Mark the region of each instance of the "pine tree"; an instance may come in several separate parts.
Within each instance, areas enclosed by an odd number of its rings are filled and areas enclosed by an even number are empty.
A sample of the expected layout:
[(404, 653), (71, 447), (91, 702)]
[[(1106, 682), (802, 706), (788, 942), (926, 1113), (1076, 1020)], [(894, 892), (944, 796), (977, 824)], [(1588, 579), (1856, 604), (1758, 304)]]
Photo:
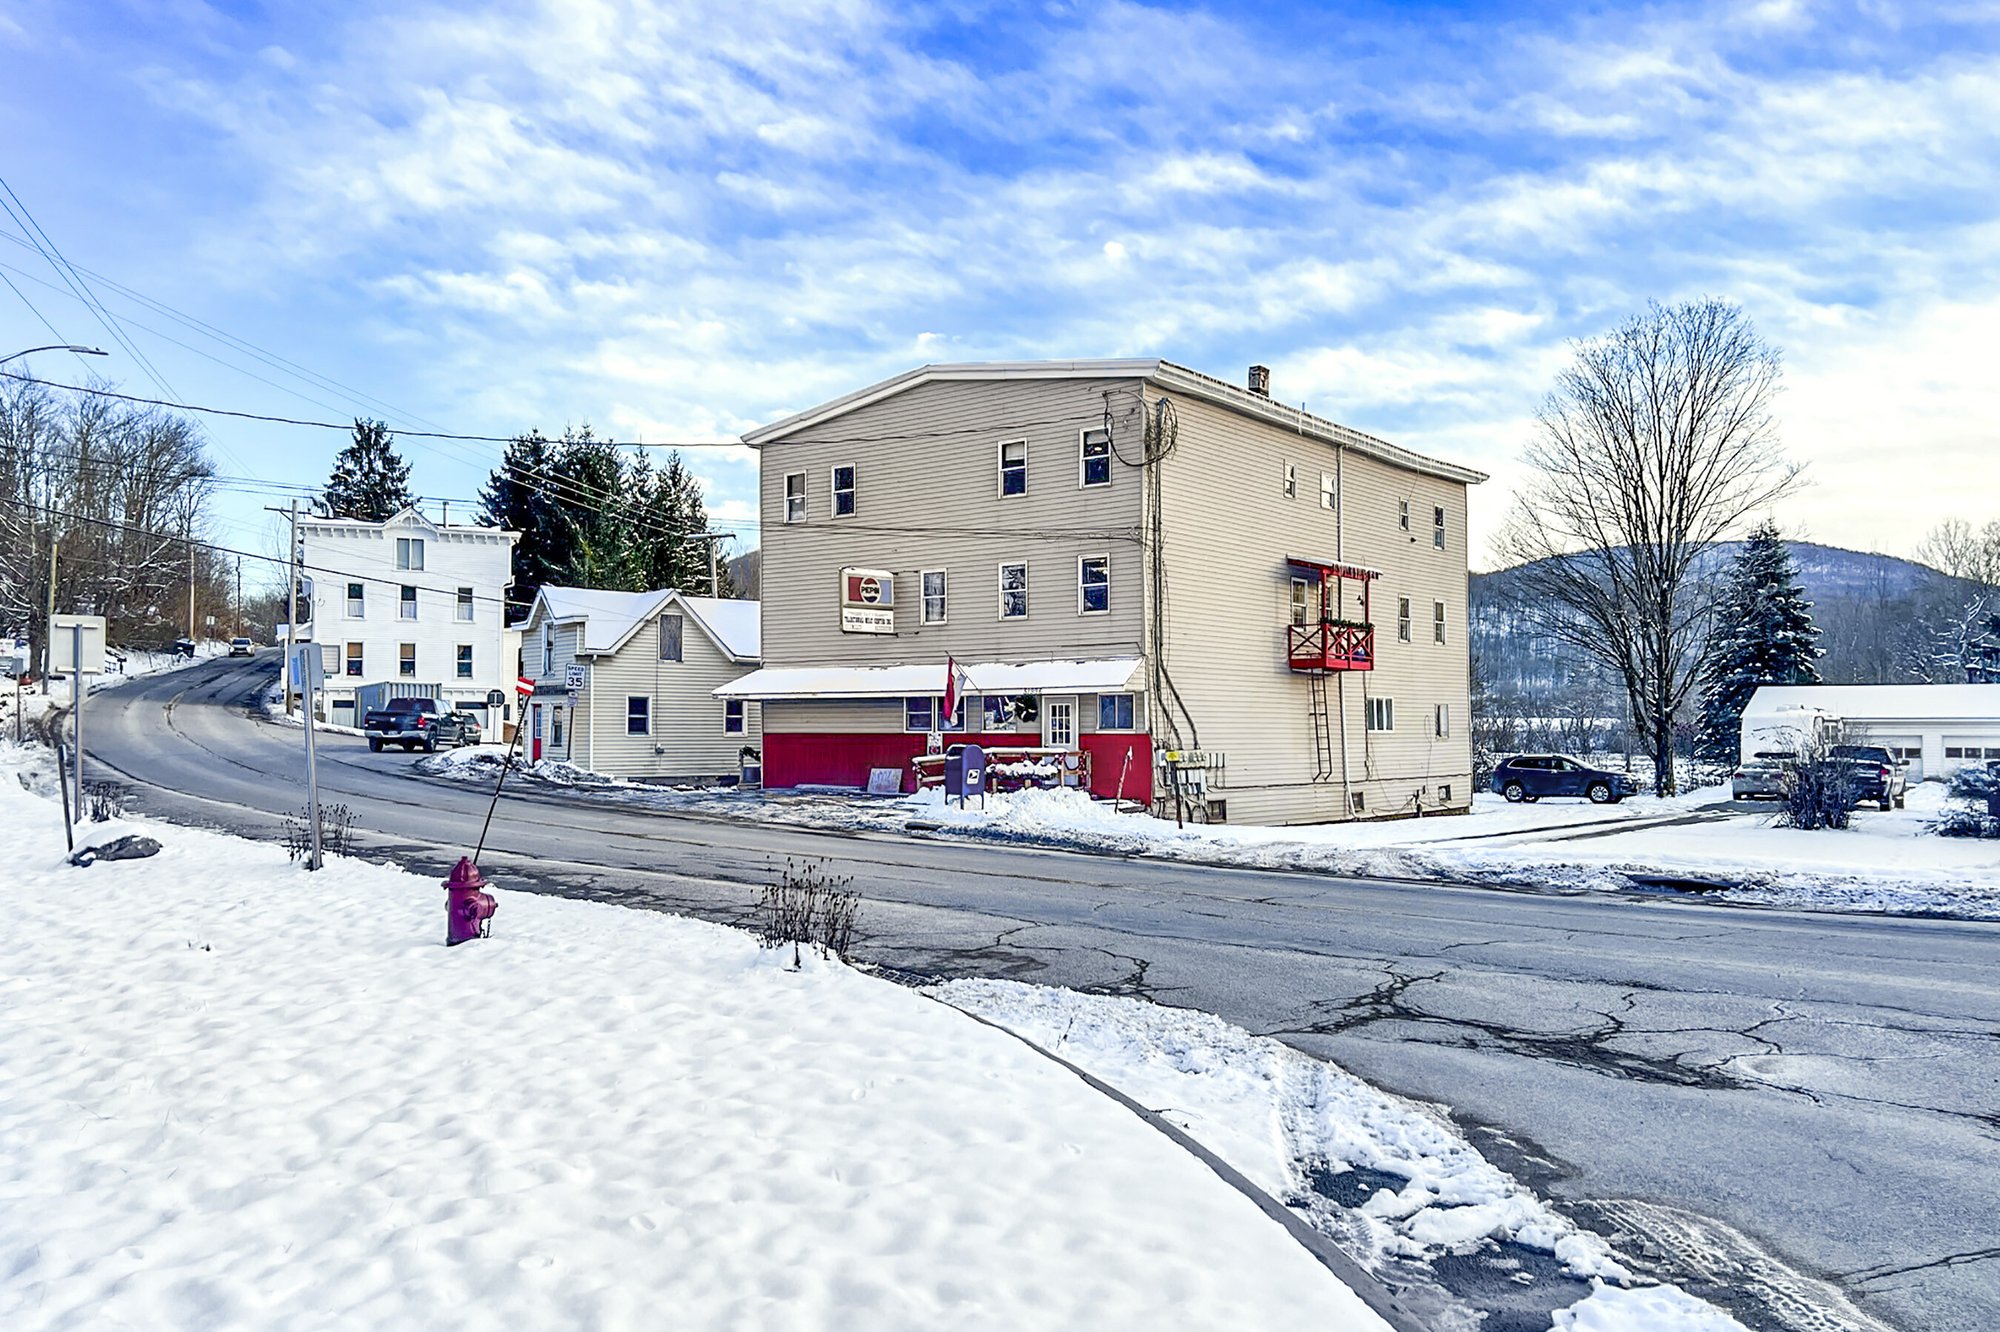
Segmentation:
[(1766, 524), (1751, 533), (1728, 573), (1718, 608), (1703, 678), (1695, 753), (1698, 758), (1731, 766), (1739, 760), (1741, 715), (1755, 689), (1762, 684), (1817, 684), (1818, 634), (1789, 550), (1774, 525)]
[(568, 566), (568, 545), (560, 513), (551, 498), (547, 478), (553, 458), (552, 443), (536, 431), (516, 438), (508, 443), (501, 466), (493, 472), (481, 493), (481, 522), (522, 534), (513, 552), (512, 571), (514, 580), (510, 612), (523, 615), (543, 585), (562, 582)]
[(356, 419), (351, 442), (337, 455), (330, 481), (321, 498), (321, 506), (327, 516), (352, 518), (381, 523), (416, 502), (409, 486), (409, 465), (396, 454), (384, 422)]

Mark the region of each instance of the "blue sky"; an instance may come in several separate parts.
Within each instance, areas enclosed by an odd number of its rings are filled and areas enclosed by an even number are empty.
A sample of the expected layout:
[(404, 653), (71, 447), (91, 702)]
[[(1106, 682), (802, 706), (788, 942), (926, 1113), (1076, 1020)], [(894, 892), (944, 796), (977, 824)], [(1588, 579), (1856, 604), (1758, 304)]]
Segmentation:
[[(1800, 536), (1903, 553), (1940, 517), (2000, 517), (2000, 396), (1992, 363), (2000, 338), (2000, 9), (1992, 5), (1350, 6), (608, 3), (250, 5), (0, 0), (0, 171), (72, 262), (342, 385), (310, 384), (103, 289), (143, 353), (186, 402), (500, 435), (585, 421), (625, 439), (713, 441), (925, 361), (1158, 354), (1233, 380), (1254, 360), (1272, 365), (1276, 395), (1360, 428), (1495, 473), (1473, 499), (1475, 565), (1519, 475), (1514, 461), (1571, 339), (1603, 332), (1651, 300), (1716, 295), (1739, 302), (1787, 360), (1781, 432), (1813, 482), (1774, 515)], [(217, 421), (209, 426), (223, 473), (319, 483), (339, 437)], [(110, 346), (104, 332), (0, 217), (0, 268), (67, 338)], [(693, 450), (719, 523), (754, 535), (754, 460), (743, 449)], [(473, 496), (498, 450), (406, 443), (418, 490), (432, 496)], [(34, 313), (0, 285), (0, 354), (47, 339)], [(226, 497), (221, 535), (261, 547), (263, 497)], [(153, 384), (123, 352), (94, 366), (133, 393)], [(77, 363), (41, 356), (35, 370), (62, 379)]]

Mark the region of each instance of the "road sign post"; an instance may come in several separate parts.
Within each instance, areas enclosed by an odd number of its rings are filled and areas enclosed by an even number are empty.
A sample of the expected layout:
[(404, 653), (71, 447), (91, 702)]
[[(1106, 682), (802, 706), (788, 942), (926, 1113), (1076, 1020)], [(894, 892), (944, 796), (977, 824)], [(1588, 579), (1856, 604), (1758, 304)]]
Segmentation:
[(303, 712), (308, 798), (308, 817), (311, 825), (309, 870), (318, 870), (322, 864), (320, 804), (316, 778), (315, 695), (324, 678), (325, 662), (319, 645), (310, 643), (294, 644), (290, 657), (289, 668), (294, 682), (299, 688)]
[(85, 813), (83, 789), (84, 727), (84, 698), (87, 691), (86, 675), (102, 673), (104, 667), (106, 622), (102, 615), (55, 615), (50, 618), (50, 676), (60, 669), (67, 671), (72, 691), (73, 752), (72, 759), (74, 774), (71, 793), (75, 820), (81, 822)]

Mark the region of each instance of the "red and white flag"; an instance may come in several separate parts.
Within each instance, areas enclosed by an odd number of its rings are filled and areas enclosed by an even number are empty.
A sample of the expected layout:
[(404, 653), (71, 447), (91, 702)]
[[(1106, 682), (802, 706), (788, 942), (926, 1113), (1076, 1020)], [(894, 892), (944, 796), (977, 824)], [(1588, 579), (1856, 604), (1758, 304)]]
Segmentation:
[(519, 696), (526, 697), (533, 694), (535, 687), (535, 681), (525, 676), (518, 676), (515, 685), (515, 691)]
[(947, 662), (947, 677), (943, 699), (943, 721), (947, 724), (956, 714), (957, 706), (962, 694), (969, 688), (969, 678), (956, 664), (954, 659), (948, 655)]

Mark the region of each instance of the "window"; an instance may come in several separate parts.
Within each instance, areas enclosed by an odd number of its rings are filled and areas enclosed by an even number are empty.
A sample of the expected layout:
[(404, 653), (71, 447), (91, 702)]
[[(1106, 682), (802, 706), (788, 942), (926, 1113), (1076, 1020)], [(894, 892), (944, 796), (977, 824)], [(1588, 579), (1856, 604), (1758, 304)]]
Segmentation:
[(1109, 612), (1109, 585), (1108, 556), (1079, 557), (1079, 613), (1088, 614)]
[(1449, 705), (1445, 703), (1438, 703), (1434, 709), (1434, 735), (1438, 738), (1448, 738), (1450, 734)]
[(1294, 576), (1290, 581), (1290, 615), (1291, 623), (1296, 626), (1304, 626), (1312, 621), (1312, 584), (1309, 580)]
[(546, 676), (552, 673), (553, 663), (553, 626), (545, 623), (542, 634), (542, 662), (540, 674)]
[(1099, 731), (1120, 730), (1130, 730), (1134, 728), (1134, 696), (1130, 694), (1103, 694), (1098, 696), (1098, 727)]
[(564, 745), (565, 708), (556, 705), (552, 710), (552, 722), (551, 743), (553, 747), (560, 748)]
[(905, 698), (905, 732), (928, 733), (933, 727), (934, 714), (933, 699), (927, 696), (910, 696)]
[(746, 731), (745, 701), (738, 699), (725, 700), (724, 734), (742, 734)]
[(1110, 485), (1112, 474), (1111, 440), (1109, 433), (1102, 429), (1086, 429), (1080, 435), (1080, 487)]
[(1436, 600), (1433, 604), (1433, 622), (1434, 642), (1441, 644), (1446, 643), (1446, 614), (1445, 603)]
[(474, 620), (474, 608), (473, 589), (469, 587), (458, 587), (456, 591), (456, 612), (455, 617), (458, 622), (469, 623)]
[(416, 645), (412, 643), (400, 643), (399, 648), (399, 676), (405, 678), (413, 678), (417, 675), (416, 658)]
[(1333, 473), (1321, 472), (1320, 477), (1320, 507), (1330, 511), (1335, 509), (1337, 504), (1337, 483)]
[(1015, 722), (1013, 707), (1014, 701), (1012, 696), (989, 694), (983, 697), (983, 716), (985, 729), (990, 730), (1012, 729)]
[(644, 736), (650, 734), (650, 698), (646, 696), (627, 696), (627, 734), (633, 736)]
[(346, 586), (346, 614), (351, 618), (365, 618), (365, 584), (358, 582), (349, 582)]
[(1295, 464), (1285, 463), (1283, 471), (1283, 481), (1282, 492), (1284, 497), (1288, 499), (1295, 499), (1297, 495), (1297, 478)]
[(1025, 618), (1028, 614), (1028, 566), (1025, 562), (999, 565), (999, 618)]
[(1963, 748), (1958, 746), (1946, 746), (1944, 749), (1944, 757), (1948, 759), (1961, 759), (1965, 756)]
[(413, 586), (405, 585), (400, 587), (399, 618), (412, 621), (417, 620), (417, 589)]
[(473, 678), (473, 646), (469, 644), (458, 644), (456, 652), (456, 678), (466, 680)]
[(420, 538), (397, 538), (397, 560), (396, 567), (400, 570), (421, 571), (425, 570), (425, 541)]
[(939, 719), (938, 730), (946, 732), (963, 732), (966, 728), (968, 697), (962, 694), (954, 698), (954, 706), (950, 715), (945, 714), (942, 705), (942, 699), (939, 699), (936, 711)]
[(1440, 785), (1439, 791), (1440, 803), (1449, 804), (1452, 798), (1452, 787), (1449, 783)]
[(1370, 732), (1392, 732), (1394, 728), (1394, 703), (1392, 698), (1368, 698), (1366, 702), (1366, 730)]
[(947, 573), (943, 570), (923, 571), (920, 576), (921, 592), (921, 623), (926, 624), (944, 624), (947, 618)]
[(999, 446), (999, 495), (1003, 497), (1026, 494), (1027, 478), (1026, 440), (1002, 442)]
[(357, 642), (348, 642), (346, 646), (345, 674), (350, 677), (362, 677), (364, 673), (364, 644)]
[(1406, 499), (1399, 502), (1399, 529), (1407, 533), (1411, 526), (1411, 506), (1409, 501)]
[(856, 495), (856, 468), (852, 465), (842, 465), (831, 468), (832, 516), (850, 516), (855, 513)]
[(806, 473), (787, 473), (784, 478), (784, 512), (783, 521), (788, 524), (805, 522), (807, 516), (806, 485)]
[(1351, 810), (1355, 813), (1361, 813), (1365, 811), (1365, 791), (1352, 791), (1351, 796)]
[(1441, 550), (1446, 549), (1446, 510), (1441, 506), (1436, 506), (1434, 510), (1433, 539), (1434, 548)]
[(684, 662), (684, 616), (677, 613), (662, 615), (659, 620), (659, 646), (660, 660), (664, 662)]
[(1413, 641), (1412, 609), (1410, 598), (1398, 598), (1397, 639), (1406, 642)]

